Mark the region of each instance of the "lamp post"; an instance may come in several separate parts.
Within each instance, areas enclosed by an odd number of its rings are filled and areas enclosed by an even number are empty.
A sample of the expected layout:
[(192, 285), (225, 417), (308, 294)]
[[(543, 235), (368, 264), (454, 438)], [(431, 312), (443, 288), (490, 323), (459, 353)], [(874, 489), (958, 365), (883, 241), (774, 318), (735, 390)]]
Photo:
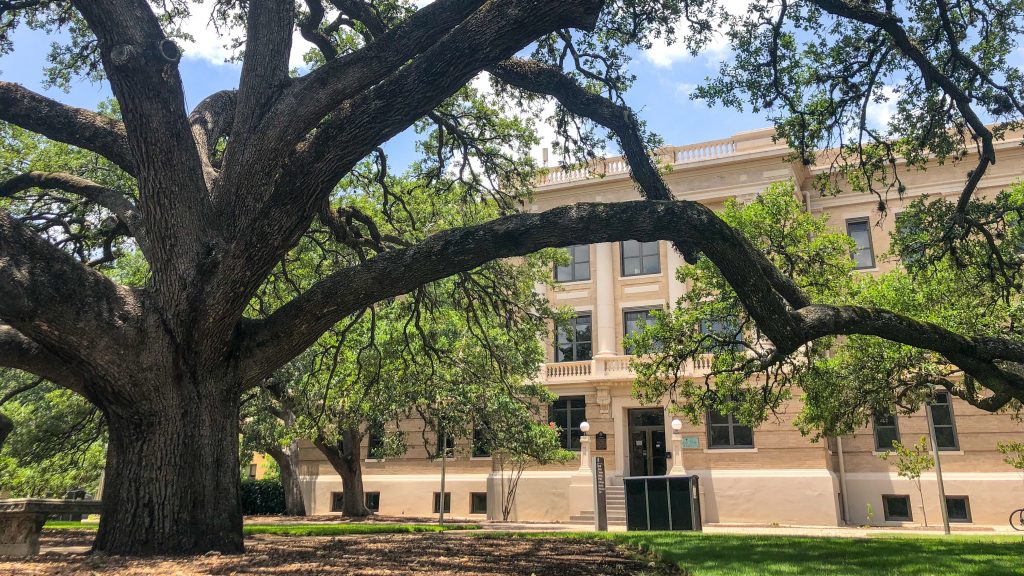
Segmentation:
[(582, 434), (580, 440), (581, 445), (580, 456), (581, 460), (580, 464), (579, 473), (590, 473), (590, 439), (587, 434), (590, 429), (590, 424), (586, 421), (580, 422), (580, 430)]
[(673, 465), (668, 475), (684, 475), (685, 471), (683, 464), (683, 458), (682, 437), (681, 435), (682, 423), (680, 419), (676, 418), (672, 420), (671, 425), (673, 431), (672, 435)]

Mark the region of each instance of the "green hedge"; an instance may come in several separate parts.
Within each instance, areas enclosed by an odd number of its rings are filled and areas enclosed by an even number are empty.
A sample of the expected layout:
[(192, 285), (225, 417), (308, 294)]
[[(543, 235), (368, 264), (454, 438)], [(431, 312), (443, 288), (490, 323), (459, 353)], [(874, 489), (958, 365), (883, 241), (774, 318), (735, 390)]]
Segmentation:
[(243, 515), (273, 515), (285, 513), (285, 507), (284, 490), (279, 480), (246, 480), (241, 483), (240, 496)]

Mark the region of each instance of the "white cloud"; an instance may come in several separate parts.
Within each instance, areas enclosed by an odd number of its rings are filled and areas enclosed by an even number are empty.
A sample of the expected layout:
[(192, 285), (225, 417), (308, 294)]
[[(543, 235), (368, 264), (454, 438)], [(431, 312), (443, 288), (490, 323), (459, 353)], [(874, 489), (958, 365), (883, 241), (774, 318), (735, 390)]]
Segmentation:
[[(684, 35), (687, 24), (682, 18), (676, 25), (676, 29), (679, 33), (676, 41), (670, 45), (664, 38), (659, 38), (653, 41), (651, 47), (644, 52), (645, 58), (657, 67), (670, 68), (677, 62), (695, 59), (685, 45)], [(708, 44), (697, 55), (705, 57), (709, 65), (716, 65), (730, 54), (729, 41), (722, 30), (716, 30)], [(750, 0), (722, 0), (720, 4), (729, 14), (738, 16), (746, 12), (749, 5)]]
[(691, 96), (694, 91), (698, 86), (692, 83), (683, 82), (678, 84), (675, 89), (676, 94), (683, 98), (688, 100)]
[(668, 44), (665, 39), (659, 38), (653, 42), (651, 47), (644, 52), (644, 57), (657, 67), (665, 68), (669, 68), (676, 62), (682, 60), (691, 58), (691, 55), (685, 46), (684, 43), (678, 40), (672, 44)]
[[(244, 32), (240, 27), (222, 28), (220, 34), (210, 22), (210, 16), (212, 9), (212, 4), (209, 0), (205, 0), (193, 6), (189, 17), (182, 25), (182, 30), (193, 37), (194, 41), (181, 41), (184, 58), (204, 61), (218, 65), (227, 65), (226, 60), (232, 56), (232, 51), (224, 46), (230, 43), (230, 38), (243, 36)], [(289, 63), (291, 67), (304, 67), (303, 56), (313, 46), (296, 32), (293, 36)]]
[(866, 119), (870, 128), (885, 130), (897, 110), (897, 104), (898, 94), (894, 87), (890, 86), (885, 86), (880, 90), (884, 100), (880, 102), (873, 101), (869, 102), (866, 111)]

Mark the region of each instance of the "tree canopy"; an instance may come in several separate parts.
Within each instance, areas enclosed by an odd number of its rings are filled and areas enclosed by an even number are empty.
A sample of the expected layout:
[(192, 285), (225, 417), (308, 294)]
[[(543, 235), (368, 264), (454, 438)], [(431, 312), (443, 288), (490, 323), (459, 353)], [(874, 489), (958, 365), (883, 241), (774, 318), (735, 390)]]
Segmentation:
[[(201, 4), (187, 0), (21, 0), (0, 2), (0, 51), (17, 52), (16, 31), (26, 28), (58, 33), (45, 78), (58, 87), (81, 75), (109, 84), (117, 103), (99, 112), (74, 108), (10, 82), (0, 82), (0, 118), (15, 152), (5, 154), (0, 217), (0, 365), (30, 372), (84, 397), (104, 414), (109, 432), (105, 503), (95, 548), (109, 552), (144, 553), (241, 549), (237, 445), (240, 398), (340, 324), (384, 302), (501, 259), (577, 243), (670, 240), (691, 264), (703, 255), (719, 272), (764, 338), (758, 360), (767, 369), (821, 338), (862, 333), (939, 354), (995, 403), (1024, 397), (1024, 346), (1020, 339), (941, 325), (897, 310), (832, 302), (780, 268), (741, 233), (699, 203), (675, 200), (652, 157), (658, 127), (643, 126), (627, 105), (631, 55), (657, 38), (677, 38), (696, 51), (724, 31), (737, 50), (699, 95), (768, 112), (800, 159), (827, 144), (842, 144), (824, 188), (901, 192), (894, 157), (918, 167), (927, 159), (974, 162), (956, 202), (926, 210), (937, 226), (921, 231), (924, 260), (934, 265), (947, 256), (1000, 280), (1012, 300), (1020, 261), (999, 231), (1017, 217), (974, 191), (1000, 152), (996, 142), (1021, 121), (1021, 75), (1010, 61), (1024, 16), (1015, 1), (921, 3), (751, 0), (738, 16), (709, 0), (441, 0), (421, 5), (401, 0), (217, 0), (212, 15), (224, 41), (238, 49), (239, 87), (215, 93), (188, 110), (179, 69), (182, 18)], [(532, 161), (522, 154), (532, 126), (512, 113), (545, 98), (557, 100), (555, 119), (562, 161), (582, 163), (602, 151), (606, 135), (623, 151), (643, 200), (606, 204), (583, 203), (532, 214), (516, 213), (530, 191)], [(281, 263), (306, 255), (305, 242), (333, 269), (259, 312), (261, 295), (289, 279)], [(420, 158), (407, 185), (393, 186), (381, 144), (412, 126), (421, 131)], [(898, 118), (884, 131), (863, 122), (865, 105), (885, 97), (886, 87), (898, 98)], [(370, 204), (340, 195), (362, 162), (381, 189)], [(292, 33), (297, 30), (318, 48), (308, 71), (296, 74), (288, 67)], [(34, 149), (40, 138), (72, 147), (77, 160), (54, 164)], [(406, 219), (409, 201), (436, 202), (450, 218)], [(96, 269), (125, 259), (129, 278), (106, 276)], [(468, 84), (487, 71), (495, 86), (487, 93)], [(478, 221), (457, 215), (488, 210)]]
[[(676, 276), (690, 287), (672, 311), (658, 316), (656, 323), (629, 341), (641, 358), (636, 363), (636, 392), (648, 402), (668, 396), (691, 420), (698, 421), (708, 409), (737, 413), (746, 423), (763, 423), (797, 391), (803, 401), (796, 422), (807, 435), (832, 437), (852, 432), (878, 414), (915, 412), (932, 397), (937, 386), (986, 411), (1007, 410), (1019, 415), (1022, 407), (1018, 398), (981, 385), (971, 376), (933, 351), (861, 333), (817, 339), (782, 357), (765, 340), (764, 333), (719, 271), (709, 260), (702, 258), (694, 265), (678, 269)], [(808, 214), (789, 183), (775, 184), (746, 204), (730, 199), (719, 215), (816, 301), (836, 305), (884, 309), (957, 332), (1011, 339), (1021, 339), (1021, 294), (1005, 290), (997, 281), (979, 281), (988, 269), (978, 262), (968, 265), (951, 254), (926, 266), (921, 261), (918, 219), (939, 203), (922, 196), (897, 218), (891, 253), (880, 258), (907, 264), (878, 275), (854, 272), (854, 243), (846, 234), (829, 229), (827, 215)], [(686, 367), (702, 356), (712, 356), (710, 371), (701, 378), (686, 376)], [(995, 199), (1003, 204), (1024, 186), (1018, 184)]]

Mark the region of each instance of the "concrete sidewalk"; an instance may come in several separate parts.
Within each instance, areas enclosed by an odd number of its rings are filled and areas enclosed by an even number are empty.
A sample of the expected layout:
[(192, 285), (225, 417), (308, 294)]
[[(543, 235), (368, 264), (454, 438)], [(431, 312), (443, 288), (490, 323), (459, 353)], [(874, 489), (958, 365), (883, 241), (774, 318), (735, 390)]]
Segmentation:
[[(942, 535), (943, 531), (941, 526), (928, 528), (918, 527), (909, 528), (895, 527), (888, 528), (876, 527), (865, 528), (861, 527), (782, 526), (726, 525), (704, 525), (703, 533), (713, 534), (764, 535), (863, 538), (881, 535)], [(507, 523), (485, 522), (480, 524), (480, 529), (491, 531), (558, 532), (587, 532), (596, 530), (592, 524), (534, 523)], [(951, 530), (953, 535), (1008, 535), (1019, 534), (1024, 539), (1024, 532), (1016, 532), (1008, 526), (1004, 528), (987, 526), (954, 526)], [(623, 532), (627, 530), (624, 525), (609, 526), (609, 532)]]

